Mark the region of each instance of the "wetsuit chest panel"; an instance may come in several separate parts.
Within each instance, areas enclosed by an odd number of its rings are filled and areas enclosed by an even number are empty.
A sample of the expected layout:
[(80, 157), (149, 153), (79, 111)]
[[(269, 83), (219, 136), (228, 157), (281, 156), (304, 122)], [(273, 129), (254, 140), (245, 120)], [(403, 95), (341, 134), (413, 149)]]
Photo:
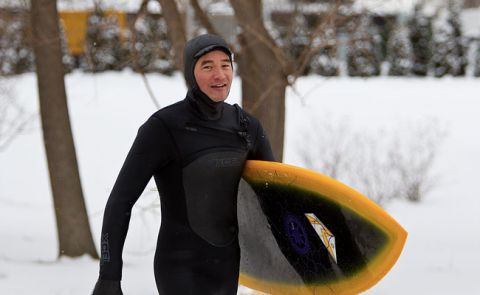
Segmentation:
[(247, 147), (239, 134), (239, 132), (235, 126), (226, 120), (222, 120), (218, 122), (201, 122), (194, 120), (190, 120), (188, 121), (180, 122), (172, 126), (174, 140), (176, 144), (182, 162), (182, 166), (186, 166), (197, 158), (214, 150), (233, 150), (246, 151)]
[(236, 206), (238, 185), (246, 157), (246, 152), (236, 151), (216, 151), (200, 156), (183, 168), (183, 180), (187, 209), (187, 214), (190, 226), (195, 233), (214, 246), (226, 246), (235, 240), (238, 231), (237, 218), (237, 210)]

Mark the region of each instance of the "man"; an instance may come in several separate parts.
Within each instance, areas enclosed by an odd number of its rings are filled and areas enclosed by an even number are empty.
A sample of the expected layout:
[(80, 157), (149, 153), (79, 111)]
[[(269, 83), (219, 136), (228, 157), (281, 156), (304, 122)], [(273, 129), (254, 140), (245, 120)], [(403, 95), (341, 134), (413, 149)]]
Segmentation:
[(173, 295), (204, 294), (228, 295), (237, 294), (240, 252), (238, 241), (238, 231), (236, 203), (238, 185), (244, 164), (247, 159), (274, 161), (270, 145), (259, 122), (236, 105), (232, 106), (224, 102), (229, 93), (233, 75), (232, 54), (225, 41), (218, 36), (206, 34), (190, 40), (184, 50), (184, 73), (188, 88), (186, 98), (155, 113), (141, 127), (116, 181), (105, 208), (101, 240), (100, 275), (92, 295), (122, 295), (120, 284), (122, 269), (122, 251), (128, 227), (132, 207), (153, 175), (160, 194), (162, 217), (154, 264), (155, 277), (158, 290), (161, 295)]

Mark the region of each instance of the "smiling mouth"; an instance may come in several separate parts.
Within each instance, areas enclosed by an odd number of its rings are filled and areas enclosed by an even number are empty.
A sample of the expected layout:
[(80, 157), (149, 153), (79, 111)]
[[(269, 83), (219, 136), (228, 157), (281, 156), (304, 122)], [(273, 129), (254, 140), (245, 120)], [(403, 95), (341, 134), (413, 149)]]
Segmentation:
[(218, 89), (223, 88), (227, 86), (227, 84), (219, 84), (217, 85), (212, 85), (211, 88)]

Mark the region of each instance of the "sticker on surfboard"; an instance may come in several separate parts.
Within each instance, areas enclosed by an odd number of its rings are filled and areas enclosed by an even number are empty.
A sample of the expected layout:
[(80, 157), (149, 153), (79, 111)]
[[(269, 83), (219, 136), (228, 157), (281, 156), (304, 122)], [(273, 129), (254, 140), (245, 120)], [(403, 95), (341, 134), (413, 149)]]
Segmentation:
[(318, 218), (315, 214), (311, 213), (305, 213), (305, 215), (313, 227), (320, 238), (322, 242), (325, 246), (334, 260), (336, 263), (337, 261), (335, 242), (335, 238), (333, 234), (328, 229)]

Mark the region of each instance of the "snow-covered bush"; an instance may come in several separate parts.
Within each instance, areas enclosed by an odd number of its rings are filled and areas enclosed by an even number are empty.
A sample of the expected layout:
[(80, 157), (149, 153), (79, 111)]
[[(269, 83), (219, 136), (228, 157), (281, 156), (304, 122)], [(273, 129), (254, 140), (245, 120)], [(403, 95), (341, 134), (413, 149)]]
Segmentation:
[(348, 76), (365, 77), (376, 76), (380, 74), (380, 61), (377, 42), (380, 39), (371, 25), (370, 18), (367, 14), (363, 14), (358, 20), (351, 24), (351, 34), (347, 57)]
[(435, 77), (442, 77), (445, 75), (450, 74), (453, 76), (465, 76), (467, 63), (465, 40), (462, 35), (462, 31), (460, 23), (460, 15), (458, 3), (454, 1), (449, 1), (447, 7), (439, 12), (433, 24), (433, 52), (432, 61), (433, 73)]
[(381, 206), (394, 199), (404, 199), (415, 202), (421, 201), (429, 191), (437, 185), (437, 178), (432, 173), (434, 163), (442, 141), (446, 135), (446, 130), (438, 121), (431, 119), (411, 123), (389, 130), (378, 130), (373, 132), (365, 130), (355, 130), (347, 119), (337, 120), (328, 115), (320, 116), (321, 120), (315, 120), (308, 134), (302, 134), (302, 138), (310, 140), (297, 148), (306, 167), (330, 176), (343, 182), (369, 197)]
[(474, 65), (474, 69), (473, 73), (475, 77), (480, 77), (480, 41), (478, 41), (477, 43), (476, 41), (475, 58)]
[(319, 53), (315, 54), (312, 58), (310, 62), (310, 67), (311, 71), (322, 76), (330, 77), (339, 75), (339, 63), (337, 59), (337, 48), (336, 31), (329, 27), (322, 35), (317, 37), (317, 43), (324, 44), (322, 48)]
[(124, 68), (127, 55), (124, 47), (120, 39), (120, 30), (115, 16), (107, 16), (105, 12), (100, 7), (96, 7), (92, 14), (88, 17), (87, 24), (87, 29), (85, 43), (85, 57), (81, 65), (82, 69), (86, 71), (98, 72), (110, 70), (120, 70)]
[(169, 40), (167, 34), (167, 27), (164, 18), (159, 14), (147, 13), (136, 21), (133, 32), (131, 33), (128, 44), (130, 55), (130, 65), (133, 70), (140, 72), (156, 72), (170, 75), (175, 71), (175, 67), (173, 57), (172, 45)]
[(467, 58), (467, 49), (465, 37), (463, 35), (463, 31), (460, 17), (461, 13), (462, 7), (461, 1), (456, 1), (450, 0), (448, 3), (448, 10), (449, 14), (448, 21), (452, 29), (452, 38), (449, 53), (447, 60), (450, 70), (450, 74), (453, 76), (464, 76), (466, 73), (466, 68), (468, 63)]
[(16, 15), (7, 15), (8, 14), (0, 15), (0, 75), (14, 75), (33, 71), (34, 67), (34, 59), (32, 47), (30, 43), (30, 25), (28, 19), (28, 15), (19, 13)]
[(337, 60), (336, 55), (335, 47), (328, 47), (323, 50), (318, 54), (313, 57), (311, 63), (311, 71), (319, 75), (328, 77), (337, 76), (339, 75), (339, 64)]
[(389, 70), (388, 75), (393, 76), (406, 76), (411, 73), (412, 65), (412, 60), (413, 56), (412, 51), (412, 47), (408, 35), (408, 29), (402, 25), (397, 22), (390, 35), (387, 46), (387, 58), (390, 66)]
[(413, 60), (412, 69), (412, 73), (417, 76), (427, 76), (432, 55), (432, 24), (431, 19), (422, 12), (422, 5), (416, 5), (412, 17), (409, 23), (409, 37), (412, 48)]

